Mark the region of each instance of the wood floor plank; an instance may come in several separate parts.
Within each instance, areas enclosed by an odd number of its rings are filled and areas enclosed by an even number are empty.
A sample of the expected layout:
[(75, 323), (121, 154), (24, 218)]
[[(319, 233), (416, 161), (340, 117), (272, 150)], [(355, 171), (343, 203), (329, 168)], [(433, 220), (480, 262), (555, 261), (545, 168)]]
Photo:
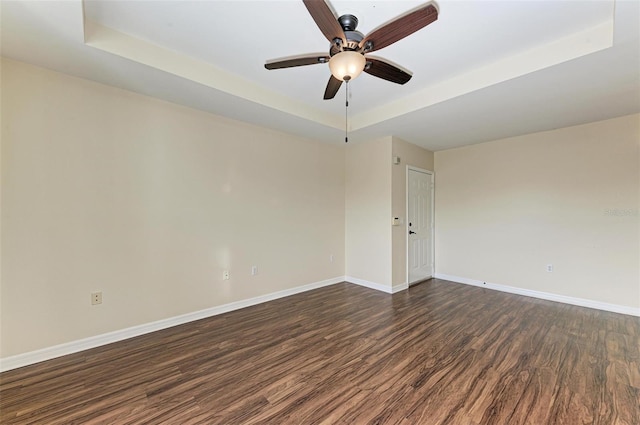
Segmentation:
[(640, 318), (633, 317), (496, 292), (434, 279), (393, 295), (343, 283), (175, 327), (0, 374), (0, 423), (5, 424), (208, 424), (362, 424), (435, 425), (555, 424), (640, 425)]

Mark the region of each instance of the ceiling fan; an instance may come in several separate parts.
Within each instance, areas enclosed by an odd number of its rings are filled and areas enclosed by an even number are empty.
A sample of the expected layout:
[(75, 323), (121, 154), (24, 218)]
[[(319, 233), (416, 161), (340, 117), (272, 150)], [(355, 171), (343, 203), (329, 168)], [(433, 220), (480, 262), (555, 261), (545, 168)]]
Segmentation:
[(367, 55), (369, 53), (384, 48), (427, 26), (438, 18), (438, 10), (433, 4), (429, 3), (400, 16), (365, 36), (357, 30), (358, 20), (354, 15), (346, 14), (337, 18), (325, 0), (302, 0), (318, 27), (330, 43), (329, 54), (309, 54), (267, 61), (264, 67), (269, 70), (317, 64), (328, 63), (332, 74), (325, 90), (324, 99), (333, 99), (344, 81), (348, 82), (358, 76), (363, 71), (371, 75), (399, 84), (404, 84), (411, 79), (412, 74), (387, 60)]

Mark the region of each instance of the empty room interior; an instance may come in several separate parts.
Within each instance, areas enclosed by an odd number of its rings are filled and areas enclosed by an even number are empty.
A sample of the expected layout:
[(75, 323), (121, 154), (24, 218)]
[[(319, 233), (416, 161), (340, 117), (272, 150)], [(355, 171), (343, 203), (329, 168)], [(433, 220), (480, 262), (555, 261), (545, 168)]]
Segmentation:
[(6, 424), (396, 424), (401, 425), (640, 424), (640, 1), (376, 1), (304, 0), (228, 1), (0, 1), (0, 125), (0, 422)]

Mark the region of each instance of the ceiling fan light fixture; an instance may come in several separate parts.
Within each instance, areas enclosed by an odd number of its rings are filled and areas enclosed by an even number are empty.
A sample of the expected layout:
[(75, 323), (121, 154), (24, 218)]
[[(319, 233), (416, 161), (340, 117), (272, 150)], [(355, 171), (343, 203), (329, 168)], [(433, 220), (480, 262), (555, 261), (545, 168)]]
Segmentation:
[(366, 62), (365, 56), (356, 51), (343, 51), (333, 55), (329, 61), (329, 67), (333, 76), (340, 81), (349, 81), (358, 77), (364, 69)]

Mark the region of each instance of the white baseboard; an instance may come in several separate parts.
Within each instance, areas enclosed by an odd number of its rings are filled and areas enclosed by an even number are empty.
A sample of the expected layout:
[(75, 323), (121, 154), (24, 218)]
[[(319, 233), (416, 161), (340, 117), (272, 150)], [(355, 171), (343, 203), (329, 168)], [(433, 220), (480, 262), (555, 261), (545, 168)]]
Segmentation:
[[(182, 324), (232, 311), (338, 283), (345, 281), (372, 289), (391, 294), (407, 289), (408, 285), (404, 283), (393, 287), (348, 276), (338, 277), (235, 302), (120, 330), (13, 356), (0, 359), (0, 372), (6, 371), (119, 341)], [(434, 278), (515, 294), (618, 313), (640, 317), (640, 308), (636, 308), (549, 293), (490, 283), (472, 279), (436, 273)]]
[(436, 273), (435, 278), (499, 291), (536, 298), (600, 310), (640, 317), (640, 308), (637, 308), (579, 298), (544, 292), (491, 283), (472, 279)]
[(382, 284), (369, 281), (362, 279), (349, 276), (345, 276), (343, 281), (376, 290), (390, 294), (394, 294), (408, 288), (408, 284), (406, 282), (401, 284), (390, 287), (390, 286)]
[(385, 285), (378, 283), (373, 282), (362, 279), (349, 276), (345, 276), (344, 279), (347, 282), (366, 287), (372, 289), (380, 291), (391, 294), (393, 293), (393, 289), (391, 286)]
[(260, 296), (173, 317), (95, 336), (33, 351), (0, 359), (0, 372), (6, 371), (29, 365), (47, 360), (115, 342), (197, 320), (217, 315), (311, 290), (339, 283), (345, 280), (344, 276), (338, 277), (284, 290)]
[(394, 294), (401, 291), (408, 289), (409, 285), (405, 282), (404, 283), (397, 285), (396, 285), (392, 287), (392, 292), (390, 293)]

